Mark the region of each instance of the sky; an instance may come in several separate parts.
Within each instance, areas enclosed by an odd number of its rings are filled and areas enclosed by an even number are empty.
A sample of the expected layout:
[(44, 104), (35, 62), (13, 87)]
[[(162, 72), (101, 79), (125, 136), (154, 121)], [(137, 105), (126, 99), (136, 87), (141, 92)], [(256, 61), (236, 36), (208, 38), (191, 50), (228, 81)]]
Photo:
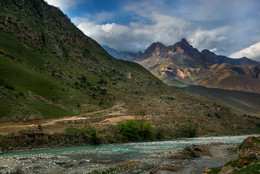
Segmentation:
[(134, 52), (143, 51), (154, 42), (160, 42), (166, 45), (172, 45), (184, 38), (192, 45), (200, 50), (207, 49), (212, 51), (219, 55), (224, 55), (236, 58), (246, 57), (260, 61), (260, 0), (45, 0), (50, 4), (60, 8), (71, 20), (74, 24), (88, 36), (94, 39), (102, 45), (106, 45), (119, 51), (127, 51)]

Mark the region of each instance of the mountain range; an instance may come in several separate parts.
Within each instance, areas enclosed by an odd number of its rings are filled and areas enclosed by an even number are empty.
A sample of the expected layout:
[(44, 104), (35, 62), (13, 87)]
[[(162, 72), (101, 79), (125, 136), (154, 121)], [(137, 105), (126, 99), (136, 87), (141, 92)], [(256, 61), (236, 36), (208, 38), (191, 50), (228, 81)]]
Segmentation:
[[(151, 44), (143, 53), (139, 52), (133, 56), (129, 60), (133, 60), (146, 68), (159, 78), (169, 85), (174, 86), (186, 86), (190, 84), (196, 85), (200, 85), (211, 88), (217, 88), (231, 90), (243, 91), (256, 93), (260, 93), (260, 81), (259, 77), (260, 69), (260, 63), (245, 57), (238, 59), (234, 59), (224, 56), (219, 56), (208, 50), (198, 51), (198, 49), (194, 48), (184, 39), (170, 46), (166, 46), (159, 42)], [(127, 57), (123, 58), (127, 60)]]

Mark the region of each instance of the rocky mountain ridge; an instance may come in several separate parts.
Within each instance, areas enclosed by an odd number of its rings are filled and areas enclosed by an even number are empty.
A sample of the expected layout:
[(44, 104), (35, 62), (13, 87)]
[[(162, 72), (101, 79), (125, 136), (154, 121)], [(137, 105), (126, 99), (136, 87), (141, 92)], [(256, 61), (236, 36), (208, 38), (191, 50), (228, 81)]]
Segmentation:
[[(213, 88), (217, 88), (250, 92), (256, 93), (260, 93), (260, 81), (259, 77), (260, 63), (245, 57), (237, 59), (230, 58), (225, 56), (219, 56), (208, 50), (200, 51), (192, 46), (184, 38), (180, 41), (170, 46), (166, 46), (159, 42), (153, 43), (143, 52), (138, 52), (135, 57), (134, 61), (140, 64), (150, 71), (156, 76), (168, 84), (175, 86), (187, 84), (200, 85)], [(128, 59), (131, 61), (134, 59)]]

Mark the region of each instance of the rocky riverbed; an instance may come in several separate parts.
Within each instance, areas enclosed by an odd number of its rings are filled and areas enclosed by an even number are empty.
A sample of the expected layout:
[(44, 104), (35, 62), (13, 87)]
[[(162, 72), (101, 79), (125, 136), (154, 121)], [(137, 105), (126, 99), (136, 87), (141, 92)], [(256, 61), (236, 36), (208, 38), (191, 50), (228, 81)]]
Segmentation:
[(11, 153), (5, 153), (0, 156), (0, 173), (37, 173), (41, 174), (46, 173), (69, 173), (71, 174), (78, 173), (133, 173), (201, 173), (208, 167), (214, 167), (225, 164), (228, 160), (232, 160), (238, 157), (234, 154), (230, 154), (227, 150), (228, 148), (236, 146), (236, 143), (240, 142), (248, 136), (240, 136), (236, 137), (227, 137), (221, 138), (217, 137), (190, 139), (160, 142), (135, 143), (94, 146), (57, 149), (42, 150)]

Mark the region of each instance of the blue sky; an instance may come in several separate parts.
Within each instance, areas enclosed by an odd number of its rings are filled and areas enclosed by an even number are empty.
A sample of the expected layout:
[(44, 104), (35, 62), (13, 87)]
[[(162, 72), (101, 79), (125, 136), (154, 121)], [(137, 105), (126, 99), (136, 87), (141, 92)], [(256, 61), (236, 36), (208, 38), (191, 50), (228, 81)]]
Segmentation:
[(102, 45), (107, 45), (120, 51), (129, 51), (136, 52), (140, 50), (142, 51), (152, 43), (158, 41), (170, 46), (182, 38), (186, 38), (192, 45), (200, 50), (207, 49), (211, 50), (218, 54), (230, 56), (236, 58), (244, 56), (255, 59), (260, 59), (260, 0), (137, 0), (46, 0), (48, 3), (58, 7), (71, 18), (72, 22), (87, 35), (98, 41)]

